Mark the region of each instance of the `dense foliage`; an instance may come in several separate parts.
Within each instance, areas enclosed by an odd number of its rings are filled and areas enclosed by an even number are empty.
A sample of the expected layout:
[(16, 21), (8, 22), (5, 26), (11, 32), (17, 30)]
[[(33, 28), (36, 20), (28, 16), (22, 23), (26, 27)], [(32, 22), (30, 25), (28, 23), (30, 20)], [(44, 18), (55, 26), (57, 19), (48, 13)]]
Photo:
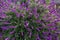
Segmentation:
[(47, 0), (0, 0), (0, 39), (3, 40), (60, 40), (60, 14), (57, 12), (56, 5), (53, 0), (50, 2), (46, 2), (49, 0), (45, 1)]

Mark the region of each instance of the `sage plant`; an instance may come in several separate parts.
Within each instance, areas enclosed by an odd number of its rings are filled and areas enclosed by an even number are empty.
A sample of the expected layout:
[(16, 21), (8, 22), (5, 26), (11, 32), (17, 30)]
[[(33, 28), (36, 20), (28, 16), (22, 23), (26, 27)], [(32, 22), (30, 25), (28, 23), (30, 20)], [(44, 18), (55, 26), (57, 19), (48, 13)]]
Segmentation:
[(57, 11), (56, 6), (56, 2), (55, 4), (54, 0), (52, 0), (48, 5), (46, 1), (47, 0), (1, 0), (0, 3), (0, 39), (3, 40), (60, 40), (60, 15)]

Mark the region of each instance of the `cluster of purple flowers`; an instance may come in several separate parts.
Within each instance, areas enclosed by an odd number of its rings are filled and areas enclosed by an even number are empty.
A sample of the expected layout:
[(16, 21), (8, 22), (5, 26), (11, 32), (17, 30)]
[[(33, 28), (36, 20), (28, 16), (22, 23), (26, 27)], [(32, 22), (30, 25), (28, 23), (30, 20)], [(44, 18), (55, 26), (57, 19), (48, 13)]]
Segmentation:
[(53, 0), (52, 2), (51, 2), (49, 3), (51, 4), (47, 5), (45, 0), (0, 0), (0, 39), (3, 40), (60, 40), (59, 36), (60, 38), (60, 17), (59, 19), (60, 15), (57, 11), (56, 6), (56, 5)]

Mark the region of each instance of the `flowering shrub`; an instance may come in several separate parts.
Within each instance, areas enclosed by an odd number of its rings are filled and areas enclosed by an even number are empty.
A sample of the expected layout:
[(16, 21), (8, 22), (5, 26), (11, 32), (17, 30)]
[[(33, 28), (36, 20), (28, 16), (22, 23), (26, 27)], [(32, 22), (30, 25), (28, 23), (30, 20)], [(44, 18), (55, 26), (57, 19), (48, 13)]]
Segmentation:
[(53, 1), (48, 4), (47, 3), (45, 0), (41, 1), (43, 0), (1, 0), (0, 3), (0, 39), (3, 40), (60, 40), (59, 38), (60, 36), (59, 37), (60, 33), (60, 17), (59, 19), (60, 15), (56, 10), (58, 10), (56, 8), (56, 4), (53, 2), (55, 1)]

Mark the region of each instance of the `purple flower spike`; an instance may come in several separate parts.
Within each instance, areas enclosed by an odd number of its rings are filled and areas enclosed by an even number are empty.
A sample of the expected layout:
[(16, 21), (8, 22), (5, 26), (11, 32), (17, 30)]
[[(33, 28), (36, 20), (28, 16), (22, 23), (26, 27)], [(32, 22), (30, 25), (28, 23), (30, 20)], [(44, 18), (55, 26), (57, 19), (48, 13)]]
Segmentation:
[(9, 33), (12, 34), (16, 31), (12, 31), (12, 32)]
[(10, 23), (6, 21), (4, 22), (2, 23), (4, 24), (10, 24)]
[(35, 29), (38, 31), (40, 31), (40, 29), (38, 28)]
[(6, 30), (10, 29), (6, 26), (2, 26), (2, 28), (1, 26), (2, 30)]
[(55, 24), (53, 23), (49, 23), (51, 24), (47, 24), (47, 26), (55, 26)]
[(20, 16), (20, 13), (17, 12), (16, 15), (19, 19)]
[(41, 23), (41, 20), (36, 20), (37, 23)]

